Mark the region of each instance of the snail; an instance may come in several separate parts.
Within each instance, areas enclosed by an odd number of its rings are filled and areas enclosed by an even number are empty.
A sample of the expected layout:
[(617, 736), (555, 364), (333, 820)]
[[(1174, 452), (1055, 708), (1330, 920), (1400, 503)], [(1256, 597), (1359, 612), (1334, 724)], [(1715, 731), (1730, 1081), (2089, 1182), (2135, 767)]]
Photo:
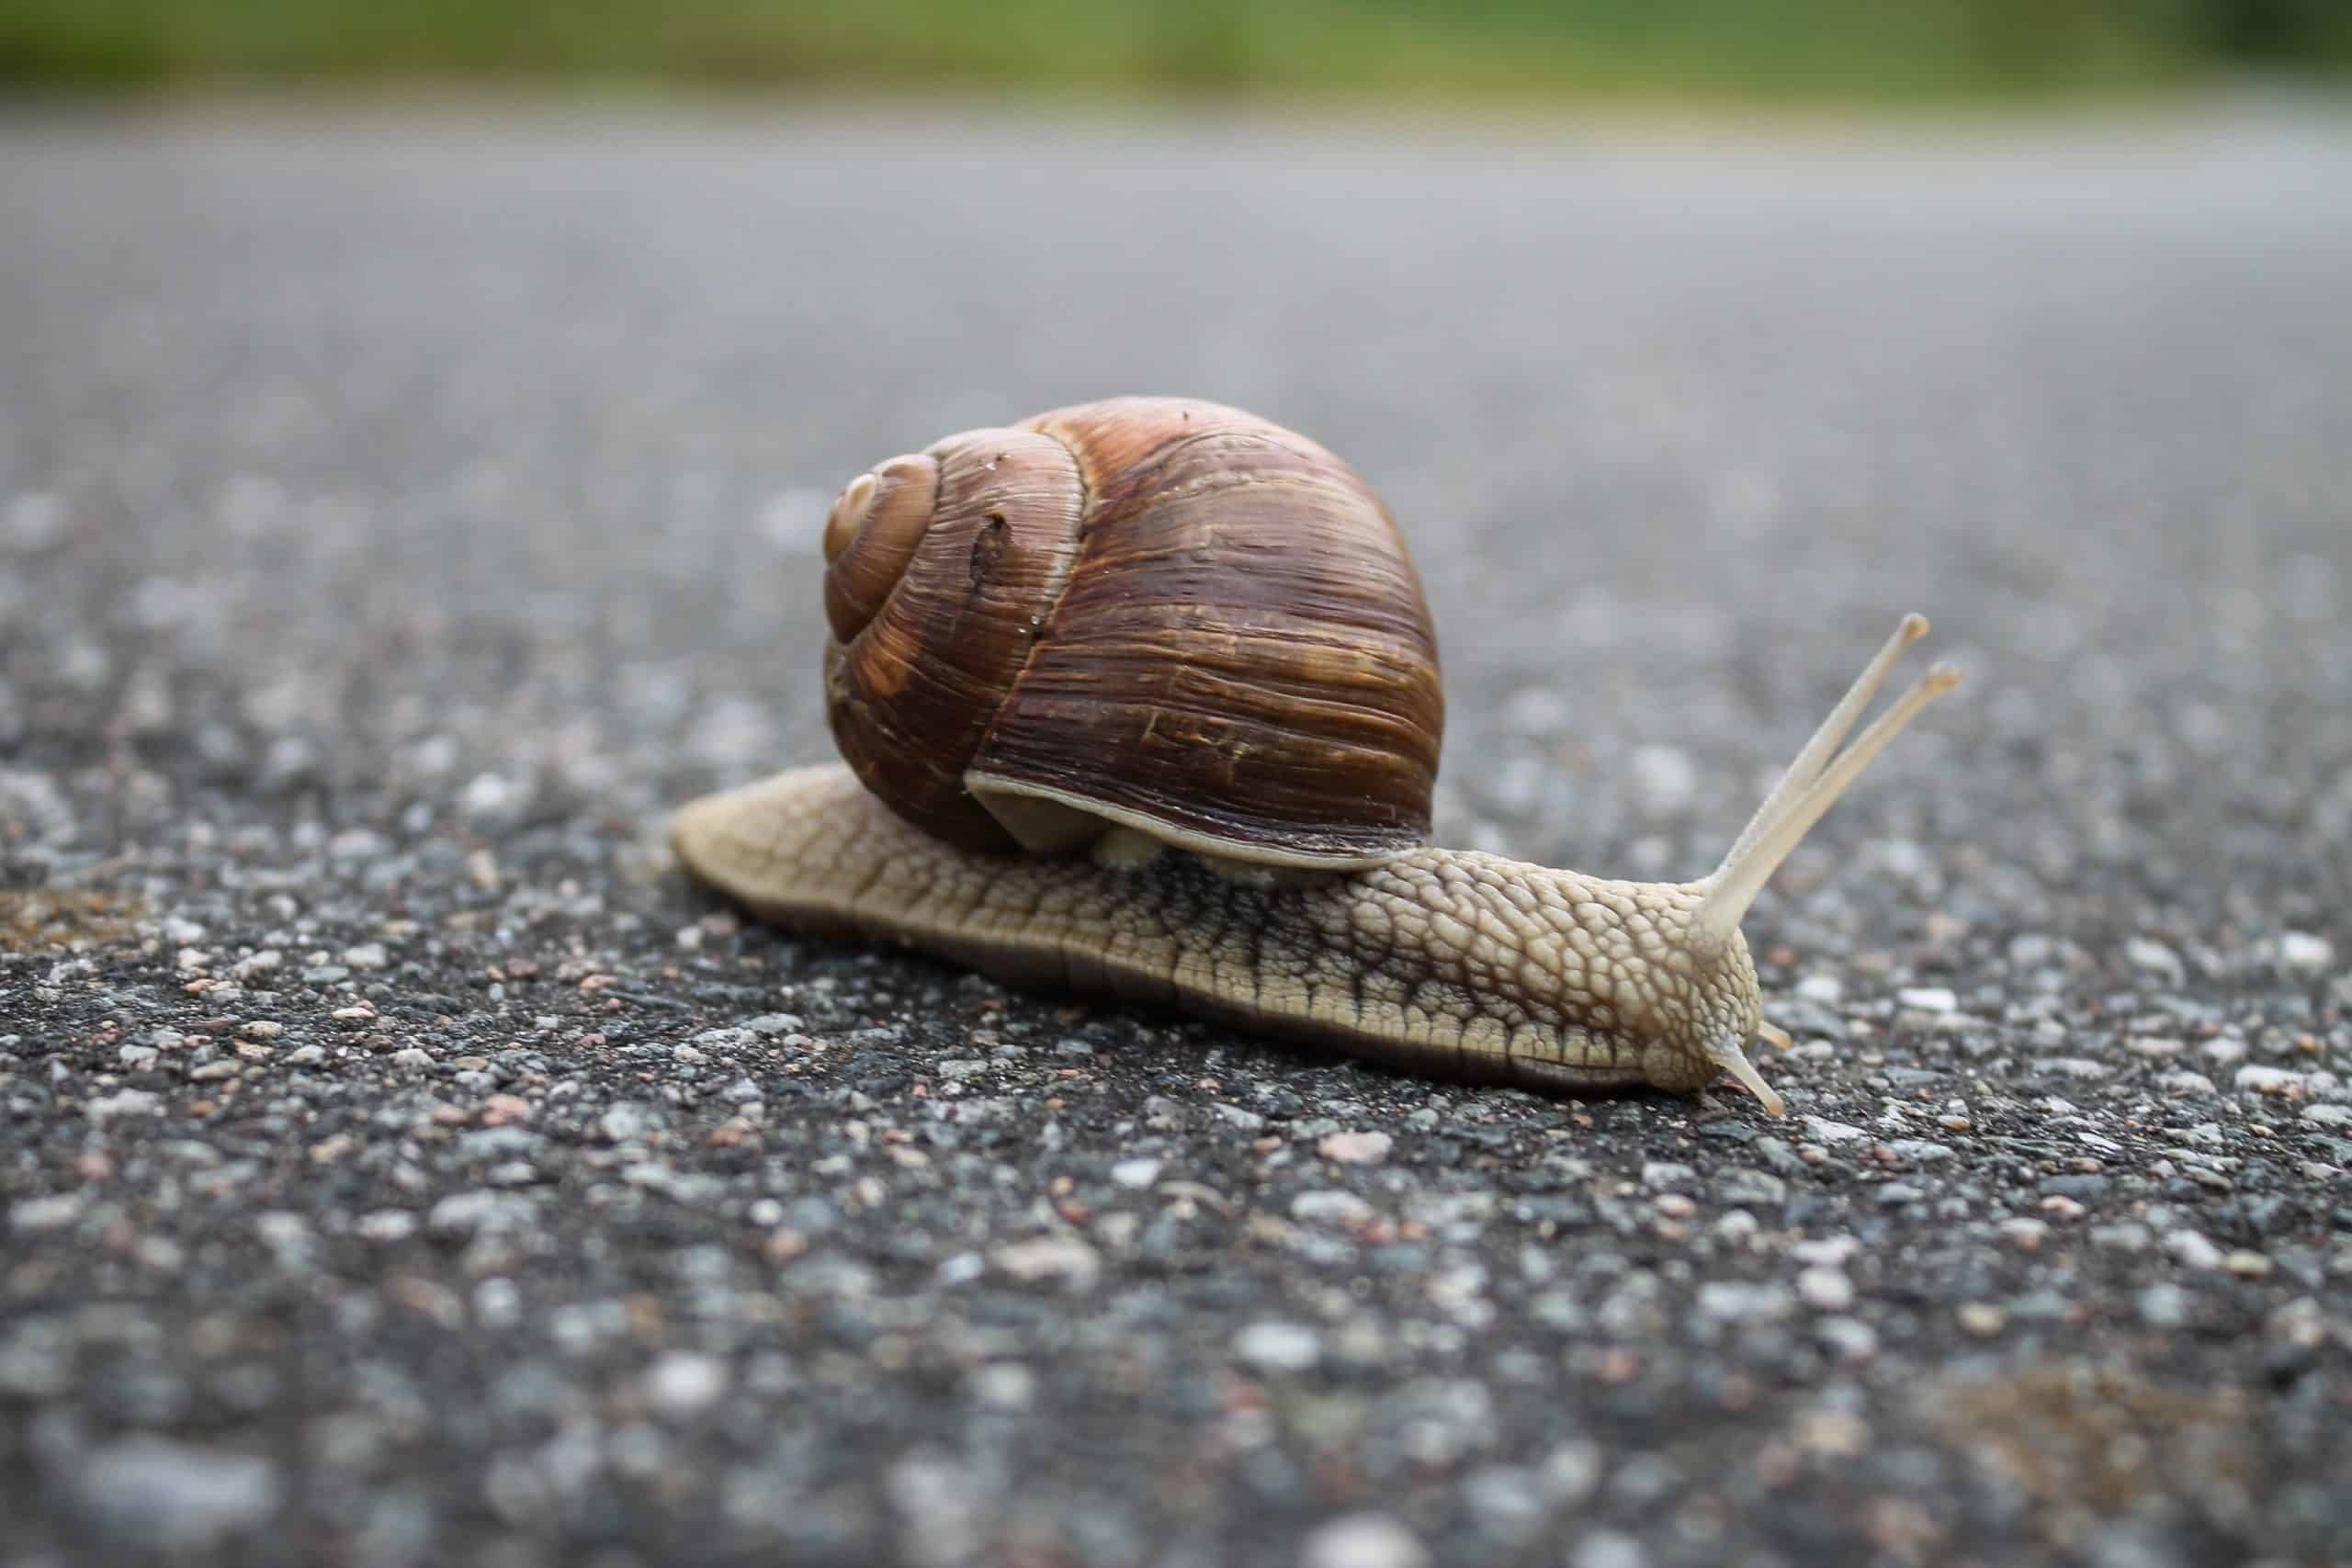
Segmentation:
[(1777, 1116), (1784, 1104), (1745, 1054), (1749, 1041), (1791, 1042), (1761, 1017), (1760, 987), (1739, 923), (1771, 873), (1885, 745), (1958, 677), (1936, 665), (1841, 751), (1839, 748), (1926, 619), (1905, 615), (1708, 876), (1683, 884), (1618, 881), (1431, 845), (1429, 821), (1444, 715), (1432, 624), (1402, 538), (1385, 506), (1346, 464), (1309, 439), (1235, 409), (1186, 400), (1123, 397), (950, 437), (853, 479), (824, 525), (827, 715), (845, 763), (803, 767), (687, 804), (672, 835), (684, 867), (759, 917), (809, 934), (896, 941), (1018, 984), (1159, 1002), (1425, 1073), (1582, 1092), (1632, 1085), (1693, 1093), (1727, 1073)]

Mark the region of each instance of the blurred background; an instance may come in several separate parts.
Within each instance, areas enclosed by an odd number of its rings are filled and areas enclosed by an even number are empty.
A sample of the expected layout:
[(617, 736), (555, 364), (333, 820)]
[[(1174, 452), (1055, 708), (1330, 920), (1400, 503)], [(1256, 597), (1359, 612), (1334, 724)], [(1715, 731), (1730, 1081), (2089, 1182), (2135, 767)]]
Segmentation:
[(878, 91), (922, 85), (1082, 95), (1242, 95), (1314, 93), (1465, 102), (1594, 98), (1893, 101), (2178, 88), (2256, 73), (2342, 78), (2352, 67), (2352, 6), (2339, 0), (860, 0), (854, 5), (781, 0), (0, 0), (0, 82), (167, 89), (217, 84), (472, 81)]

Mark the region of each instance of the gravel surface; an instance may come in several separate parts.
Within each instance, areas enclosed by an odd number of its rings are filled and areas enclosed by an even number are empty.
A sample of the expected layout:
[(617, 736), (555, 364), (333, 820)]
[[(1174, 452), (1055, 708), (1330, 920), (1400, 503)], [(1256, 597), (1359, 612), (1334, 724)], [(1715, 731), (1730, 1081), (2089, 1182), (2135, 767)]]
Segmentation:
[[(2352, 1550), (2352, 120), (2258, 105), (2168, 120), (1916, 135), (1439, 132), (710, 115), (25, 117), (0, 121), (0, 1561), (45, 1563), (1009, 1563), (1036, 1568), (2326, 1563)], [(1787, 1121), (1735, 1093), (1576, 1100), (1418, 1081), (1170, 1016), (1018, 993), (921, 959), (776, 938), (685, 886), (661, 844), (663, 811), (694, 792), (828, 754), (818, 701), (815, 529), (843, 477), (950, 430), (1121, 389), (1214, 395), (1302, 427), (1354, 458), (1406, 521), (1445, 638), (1453, 720), (1439, 817), (1447, 841), (1637, 875), (1697, 874), (1900, 610), (1924, 608), (1970, 679), (1830, 818), (1749, 919), (1771, 1012), (1803, 1044), (1769, 1065)]]

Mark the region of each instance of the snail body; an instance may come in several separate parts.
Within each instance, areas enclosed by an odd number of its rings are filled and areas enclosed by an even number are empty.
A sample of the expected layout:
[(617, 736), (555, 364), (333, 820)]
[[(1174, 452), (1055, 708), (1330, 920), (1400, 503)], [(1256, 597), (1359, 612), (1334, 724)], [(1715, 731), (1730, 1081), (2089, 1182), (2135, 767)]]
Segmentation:
[(1773, 870), (1882, 748), (1957, 676), (1934, 668), (1843, 750), (1840, 745), (1925, 619), (1907, 615), (1805, 748), (1713, 874), (1689, 884), (1615, 881), (1429, 844), (1427, 829), (1443, 717), (1433, 631), (1400, 536), (1376, 495), (1320, 446), (1235, 410), (1178, 400), (1117, 399), (952, 438), (852, 480), (827, 523), (827, 712), (847, 764), (801, 768), (688, 804), (673, 834), (685, 867), (759, 916), (799, 931), (914, 945), (1012, 982), (1164, 1003), (1410, 1068), (1547, 1088), (1700, 1089), (1727, 1071), (1777, 1115), (1782, 1103), (1744, 1054), (1750, 1039), (1788, 1040), (1762, 1020), (1758, 984), (1738, 922)]

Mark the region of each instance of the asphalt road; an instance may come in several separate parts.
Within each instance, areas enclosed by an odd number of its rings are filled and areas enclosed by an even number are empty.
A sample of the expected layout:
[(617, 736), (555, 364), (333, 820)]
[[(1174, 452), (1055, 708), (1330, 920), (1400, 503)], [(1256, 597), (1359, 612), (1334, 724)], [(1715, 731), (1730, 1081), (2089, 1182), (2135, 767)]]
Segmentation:
[[(0, 1561), (557, 1564), (988, 1562), (1099, 1568), (2090, 1562), (2104, 1568), (2352, 1562), (2352, 119), (2256, 103), (2169, 118), (1928, 131), (1535, 130), (726, 114), (29, 115), (0, 120)], [(664, 810), (697, 791), (820, 756), (815, 527), (846, 475), (952, 430), (1126, 389), (1214, 396), (1301, 427), (1355, 460), (1401, 515), (1429, 584), (1450, 678), (1442, 837), (1600, 872), (1697, 874), (1899, 611), (1925, 609), (1968, 680), (1822, 828), (1748, 921), (1773, 1013), (1805, 1043), (1770, 1072), (1790, 1119), (1733, 1093), (1577, 1100), (1421, 1082), (1167, 1016), (1014, 993), (923, 960), (772, 937), (685, 886), (661, 847)]]

